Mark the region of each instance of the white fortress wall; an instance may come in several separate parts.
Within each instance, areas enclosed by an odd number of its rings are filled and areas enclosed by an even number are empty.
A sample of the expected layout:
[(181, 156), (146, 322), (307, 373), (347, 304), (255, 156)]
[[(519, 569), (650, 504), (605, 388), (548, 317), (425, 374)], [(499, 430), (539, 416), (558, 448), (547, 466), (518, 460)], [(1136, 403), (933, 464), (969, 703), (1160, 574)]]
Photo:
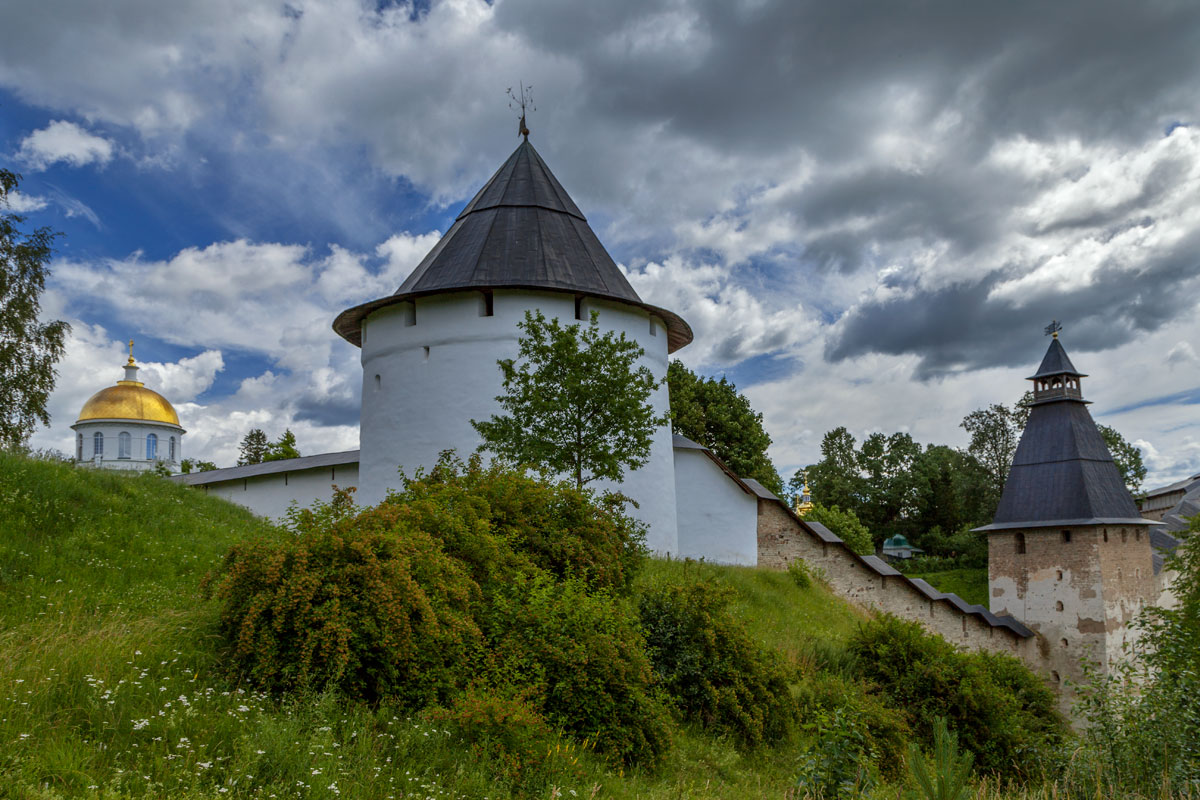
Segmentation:
[(260, 516), (279, 522), (293, 503), (304, 509), (319, 500), (327, 502), (334, 497), (334, 487), (347, 488), (359, 485), (359, 464), (353, 463), (334, 464), (304, 469), (283, 469), (270, 473), (198, 483), (186, 479), (205, 479), (245, 468), (236, 467), (211, 473), (196, 473), (174, 476), (181, 482), (189, 482), (200, 491), (245, 507)]
[(726, 473), (702, 450), (676, 447), (674, 457), (680, 557), (699, 559), (717, 563), (756, 566), (758, 562), (758, 499)]

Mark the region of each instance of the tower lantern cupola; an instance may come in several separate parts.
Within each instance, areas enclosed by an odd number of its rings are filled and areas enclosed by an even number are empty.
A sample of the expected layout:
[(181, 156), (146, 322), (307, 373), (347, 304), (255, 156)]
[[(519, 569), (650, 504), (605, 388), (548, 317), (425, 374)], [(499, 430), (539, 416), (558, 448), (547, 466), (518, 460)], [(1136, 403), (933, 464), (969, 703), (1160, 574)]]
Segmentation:
[(1028, 379), (1034, 383), (1034, 403), (1065, 399), (1070, 399), (1085, 402), (1082, 397), (1080, 378), (1088, 376), (1076, 370), (1066, 353), (1055, 332), (1051, 344), (1036, 373)]

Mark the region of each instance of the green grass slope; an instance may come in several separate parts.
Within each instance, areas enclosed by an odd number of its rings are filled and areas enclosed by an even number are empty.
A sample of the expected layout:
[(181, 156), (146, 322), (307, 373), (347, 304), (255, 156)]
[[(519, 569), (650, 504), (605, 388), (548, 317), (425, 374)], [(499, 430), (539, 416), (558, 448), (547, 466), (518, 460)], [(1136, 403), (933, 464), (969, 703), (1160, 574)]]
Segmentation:
[[(215, 633), (216, 608), (197, 591), (201, 580), (233, 542), (254, 536), (288, 536), (240, 508), (156, 477), (87, 470), (0, 454), (0, 798), (115, 797), (227, 798), (232, 797), (305, 798), (500, 797), (486, 764), (478, 763), (469, 748), (417, 718), (347, 704), (326, 695), (278, 702), (239, 686), (221, 666)], [(792, 785), (798, 753), (765, 747), (748, 753), (695, 729), (682, 728), (666, 763), (652, 774), (611, 767), (567, 740), (548, 755), (559, 797), (696, 798), (784, 796)], [(644, 578), (692, 569), (735, 587), (739, 598), (736, 608), (755, 637), (801, 666), (812, 663), (852, 632), (861, 615), (817, 584), (803, 590), (785, 573), (683, 562), (651, 561)]]

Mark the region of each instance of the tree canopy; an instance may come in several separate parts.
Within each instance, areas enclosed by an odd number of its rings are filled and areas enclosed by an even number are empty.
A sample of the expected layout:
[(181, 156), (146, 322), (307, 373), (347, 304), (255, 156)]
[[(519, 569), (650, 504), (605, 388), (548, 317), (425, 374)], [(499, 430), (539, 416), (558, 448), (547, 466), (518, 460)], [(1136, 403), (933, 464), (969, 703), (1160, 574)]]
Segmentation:
[[(899, 534), (933, 554), (964, 551), (963, 530), (988, 522), (995, 508), (990, 499), (987, 473), (973, 455), (940, 445), (923, 446), (906, 433), (887, 435), (875, 432), (860, 444), (843, 426), (826, 433), (822, 443), (822, 460), (806, 469), (812, 498), (817, 505), (850, 513), (869, 531), (870, 539), (878, 546), (886, 538)], [(797, 489), (803, 482), (804, 469), (796, 473), (790, 485)], [(819, 520), (836, 532), (834, 526)]]
[(736, 390), (736, 386), (725, 378), (718, 379), (701, 377), (676, 360), (670, 363), (668, 371), (672, 428), (674, 432), (687, 437), (708, 448), (739, 476), (753, 478), (778, 495), (784, 494), (783, 481), (766, 452), (772, 440), (763, 427), (762, 414), (754, 410), (745, 396)]
[(262, 463), (269, 450), (270, 444), (264, 431), (255, 427), (249, 431), (242, 441), (239, 448), (239, 457), (237, 466)]
[(1028, 415), (1026, 406), (1021, 401), (1011, 409), (1001, 404), (993, 404), (985, 408), (976, 410), (967, 415), (959, 425), (971, 436), (967, 450), (982, 465), (988, 476), (988, 490), (992, 507), (998, 504)]
[(598, 315), (593, 311), (588, 325), (562, 325), (556, 318), (547, 320), (540, 311), (528, 312), (520, 323), (519, 358), (500, 360), (503, 393), (495, 397), (506, 413), (494, 415), (488, 421), (470, 421), (484, 441), (482, 447), (514, 463), (533, 466), (554, 474), (568, 474), (579, 489), (598, 478), (621, 482), (626, 469), (635, 469), (647, 463), (655, 429), (668, 423), (668, 415), (656, 415), (649, 397), (660, 384), (647, 367), (637, 364), (645, 351), (634, 341), (613, 332), (600, 333)]
[(25, 217), (9, 212), (9, 198), (19, 184), (20, 176), (0, 168), (0, 449), (13, 449), (25, 446), (36, 424), (48, 425), (50, 421), (46, 406), (56, 378), (55, 364), (63, 355), (70, 326), (64, 321), (39, 322), (40, 300), (49, 273), (48, 264), (56, 234), (45, 226), (26, 233), (19, 228)]
[(269, 444), (265, 453), (262, 457), (263, 462), (289, 459), (302, 457), (298, 449), (295, 435), (290, 429), (286, 429), (283, 435), (277, 440)]

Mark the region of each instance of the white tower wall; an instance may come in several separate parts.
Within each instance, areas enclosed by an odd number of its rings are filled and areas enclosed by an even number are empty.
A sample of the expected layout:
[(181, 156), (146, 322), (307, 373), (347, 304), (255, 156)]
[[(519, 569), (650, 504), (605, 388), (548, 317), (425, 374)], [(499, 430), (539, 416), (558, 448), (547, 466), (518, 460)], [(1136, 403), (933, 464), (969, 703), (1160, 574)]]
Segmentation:
[[(495, 290), (491, 316), (485, 316), (484, 294), (474, 290), (423, 297), (377, 310), (363, 321), (361, 359), (363, 374), (358, 501), (367, 505), (379, 502), (390, 488), (400, 488), (399, 468), (410, 475), (419, 467), (431, 468), (443, 450), (452, 449), (465, 458), (482, 443), (469, 420), (485, 420), (501, 410), (494, 398), (500, 393), (502, 376), (497, 361), (518, 356), (519, 323), (527, 310), (540, 309), (546, 317), (575, 324), (575, 297), (567, 293)], [(676, 503), (672, 444), (669, 425), (656, 431), (648, 463), (626, 477), (622, 491), (640, 505), (630, 513), (648, 524), (647, 545), (660, 554), (677, 552)], [(665, 377), (668, 363), (667, 332), (663, 322), (636, 306), (585, 298), (582, 317), (597, 310), (601, 330), (623, 332), (646, 351), (641, 362), (661, 381)], [(665, 414), (670, 407), (665, 383), (651, 396), (656, 413)], [(591, 483), (597, 489), (614, 487)]]

